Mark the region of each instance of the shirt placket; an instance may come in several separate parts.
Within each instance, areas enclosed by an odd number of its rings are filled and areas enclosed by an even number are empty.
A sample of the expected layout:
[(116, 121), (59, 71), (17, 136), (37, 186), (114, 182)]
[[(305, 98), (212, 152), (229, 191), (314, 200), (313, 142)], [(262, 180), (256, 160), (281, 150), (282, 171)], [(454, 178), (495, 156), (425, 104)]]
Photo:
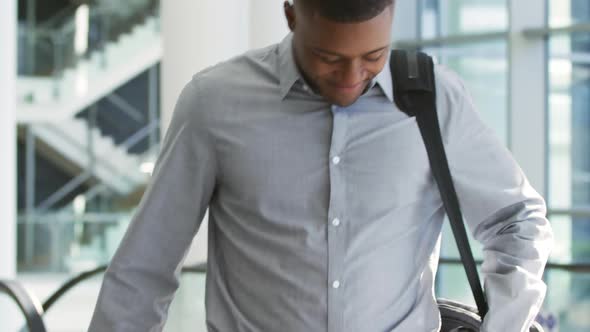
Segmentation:
[(344, 154), (347, 115), (343, 110), (336, 106), (332, 106), (331, 109), (333, 116), (333, 126), (329, 160), (330, 188), (330, 199), (327, 224), (328, 258), (327, 302), (328, 306), (328, 331), (331, 332), (343, 331), (343, 317), (344, 305), (343, 288), (346, 287), (346, 282), (343, 277), (344, 249), (344, 243), (345, 237), (343, 224), (346, 222), (345, 209), (345, 200), (346, 186), (343, 170), (346, 158)]

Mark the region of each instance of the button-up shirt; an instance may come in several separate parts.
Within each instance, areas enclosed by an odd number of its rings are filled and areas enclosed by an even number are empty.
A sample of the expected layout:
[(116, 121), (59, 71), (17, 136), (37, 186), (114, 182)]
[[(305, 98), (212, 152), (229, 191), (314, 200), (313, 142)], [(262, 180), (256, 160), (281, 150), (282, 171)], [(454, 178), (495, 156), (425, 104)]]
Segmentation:
[[(208, 330), (223, 332), (380, 331), (438, 331), (441, 325), (434, 290), (444, 212), (415, 118), (408, 117), (393, 104), (391, 73), (387, 64), (355, 103), (346, 107), (333, 106), (307, 86), (294, 62), (291, 34), (279, 44), (247, 53), (197, 73), (181, 93), (148, 189), (105, 276), (90, 331), (159, 331), (163, 326), (170, 301), (179, 284), (178, 271), (207, 208), (209, 212), (208, 254), (205, 303)], [(482, 269), (490, 310), (484, 324), (483, 331), (523, 331), (540, 308), (546, 289), (541, 277), (551, 246), (552, 236), (542, 197), (534, 190), (505, 147), (481, 121), (460, 79), (448, 69), (436, 66), (437, 105), (445, 147), (466, 223), (476, 239), (484, 244), (484, 262)]]

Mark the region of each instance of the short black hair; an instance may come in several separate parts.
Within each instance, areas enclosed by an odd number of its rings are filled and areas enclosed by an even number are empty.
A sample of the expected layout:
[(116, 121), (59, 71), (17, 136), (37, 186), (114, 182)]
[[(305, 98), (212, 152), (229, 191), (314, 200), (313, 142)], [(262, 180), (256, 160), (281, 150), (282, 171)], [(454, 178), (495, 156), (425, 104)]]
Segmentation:
[(352, 23), (365, 21), (373, 18), (380, 14), (389, 6), (394, 4), (395, 0), (295, 0), (301, 3), (307, 8), (317, 11), (321, 16), (334, 21), (344, 23)]

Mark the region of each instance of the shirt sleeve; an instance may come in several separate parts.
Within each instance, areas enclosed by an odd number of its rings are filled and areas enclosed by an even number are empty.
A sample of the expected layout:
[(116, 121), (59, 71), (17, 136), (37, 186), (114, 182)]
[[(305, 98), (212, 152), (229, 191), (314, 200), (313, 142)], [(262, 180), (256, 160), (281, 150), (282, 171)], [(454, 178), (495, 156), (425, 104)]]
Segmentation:
[(547, 288), (541, 277), (553, 245), (553, 234), (546, 216), (546, 206), (544, 200), (532, 187), (510, 153), (478, 116), (473, 103), (461, 81), (449, 71), (439, 69), (436, 75), (441, 77), (436, 88), (441, 91), (437, 98), (438, 108), (448, 111), (439, 115), (451, 171), (465, 220), (475, 239), (483, 244), (484, 262), (481, 269), (486, 295), (489, 305), (489, 312), (484, 320), (481, 331), (496, 332), (527, 331), (541, 307)]
[(177, 102), (171, 123), (166, 135), (149, 185), (119, 247), (106, 272), (89, 329), (90, 332), (101, 332), (162, 331), (165, 322), (169, 305), (179, 285), (179, 276), (182, 262), (199, 227), (215, 187), (216, 163), (214, 146), (204, 125), (205, 110), (197, 95), (196, 83), (194, 78), (183, 90)]

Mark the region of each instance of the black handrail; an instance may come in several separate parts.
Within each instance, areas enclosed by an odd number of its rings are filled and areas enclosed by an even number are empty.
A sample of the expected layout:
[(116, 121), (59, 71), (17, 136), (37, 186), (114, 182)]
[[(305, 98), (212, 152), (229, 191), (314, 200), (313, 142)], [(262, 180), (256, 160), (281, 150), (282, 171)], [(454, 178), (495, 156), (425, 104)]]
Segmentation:
[(0, 293), (6, 294), (15, 301), (23, 314), (24, 314), (29, 332), (47, 332), (42, 317), (44, 312), (43, 309), (39, 303), (29, 292), (16, 281), (2, 280), (0, 278)]
[[(108, 266), (104, 265), (82, 273), (74, 277), (66, 282), (56, 291), (41, 305), (38, 300), (16, 281), (8, 280), (0, 280), (0, 294), (5, 293), (15, 301), (24, 315), (30, 332), (45, 332), (47, 331), (42, 317), (65, 293), (78, 284), (94, 276), (106, 271)], [(206, 263), (191, 266), (186, 266), (182, 268), (181, 273), (206, 273)]]

